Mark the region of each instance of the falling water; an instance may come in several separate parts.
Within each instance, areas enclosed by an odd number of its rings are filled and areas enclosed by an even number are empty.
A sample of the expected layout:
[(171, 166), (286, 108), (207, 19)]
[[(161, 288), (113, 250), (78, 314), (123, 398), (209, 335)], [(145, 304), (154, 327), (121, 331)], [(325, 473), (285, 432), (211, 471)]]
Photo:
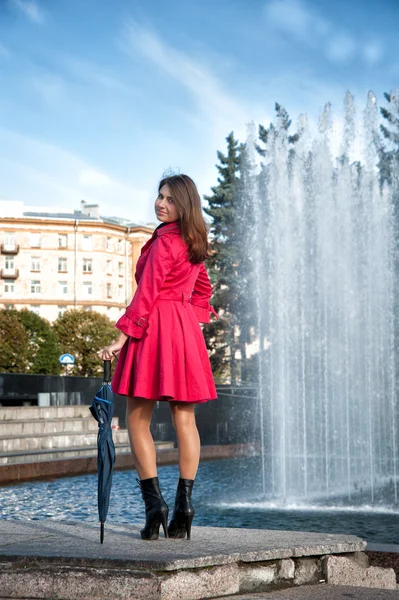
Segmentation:
[[(346, 95), (344, 125), (337, 159), (332, 153), (338, 134), (328, 104), (320, 117), (318, 131), (312, 136), (305, 118), (300, 121), (301, 138), (293, 145), (281, 122), (268, 136), (260, 174), (249, 164), (257, 189), (251, 191), (253, 222), (251, 233), (254, 270), (254, 293), (257, 300), (257, 331), (260, 337), (259, 372), (261, 434), (264, 488), (267, 495), (286, 501), (306, 500), (310, 502), (339, 497), (356, 504), (357, 498), (373, 503), (387, 501), (398, 502), (398, 401), (396, 395), (394, 345), (394, 231), (391, 189), (380, 190), (374, 141), (378, 126), (378, 112), (374, 95), (370, 93), (363, 118), (357, 117), (351, 94)], [(354, 157), (360, 146), (362, 159), (356, 162)], [(248, 145), (254, 140), (252, 130)]]

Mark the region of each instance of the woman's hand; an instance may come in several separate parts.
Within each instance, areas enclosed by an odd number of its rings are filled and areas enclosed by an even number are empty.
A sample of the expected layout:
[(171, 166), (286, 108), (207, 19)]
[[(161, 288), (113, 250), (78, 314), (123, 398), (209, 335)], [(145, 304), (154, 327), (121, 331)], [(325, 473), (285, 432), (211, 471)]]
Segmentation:
[(122, 348), (128, 337), (121, 331), (118, 339), (102, 349), (96, 353), (103, 360), (110, 360), (112, 361)]

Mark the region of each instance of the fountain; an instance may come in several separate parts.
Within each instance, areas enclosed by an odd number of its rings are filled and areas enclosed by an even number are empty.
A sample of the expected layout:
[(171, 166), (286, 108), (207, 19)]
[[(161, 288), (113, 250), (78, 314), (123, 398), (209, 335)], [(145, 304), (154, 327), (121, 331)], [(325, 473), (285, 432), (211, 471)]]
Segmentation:
[[(370, 92), (362, 120), (357, 118), (352, 96), (348, 93), (345, 100), (345, 111), (341, 135), (327, 105), (320, 117), (318, 131), (312, 133), (306, 118), (300, 117), (300, 139), (293, 144), (281, 122), (269, 133), (259, 171), (259, 155), (254, 154), (255, 130), (250, 128), (248, 141), (247, 190), (254, 219), (248, 241), (253, 263), (253, 284), (257, 305), (257, 330), (260, 334), (259, 371), (260, 404), (256, 418), (261, 424), (263, 490), (265, 497), (287, 503), (329, 504), (338, 502), (348, 505), (397, 505), (399, 489), (399, 407), (396, 391), (394, 333), (395, 278), (394, 233), (392, 191), (388, 187), (380, 188), (375, 141), (378, 128), (378, 111), (374, 95)], [(332, 146), (340, 143), (338, 158), (333, 155)], [(361, 153), (361, 160), (355, 161), (356, 151)]]

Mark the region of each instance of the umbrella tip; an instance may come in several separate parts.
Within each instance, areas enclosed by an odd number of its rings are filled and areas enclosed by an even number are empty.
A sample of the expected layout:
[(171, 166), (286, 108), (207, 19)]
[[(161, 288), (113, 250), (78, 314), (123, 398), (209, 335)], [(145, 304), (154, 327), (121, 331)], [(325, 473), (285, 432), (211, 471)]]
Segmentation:
[(100, 543), (103, 544), (104, 538), (104, 523), (101, 523), (100, 526)]

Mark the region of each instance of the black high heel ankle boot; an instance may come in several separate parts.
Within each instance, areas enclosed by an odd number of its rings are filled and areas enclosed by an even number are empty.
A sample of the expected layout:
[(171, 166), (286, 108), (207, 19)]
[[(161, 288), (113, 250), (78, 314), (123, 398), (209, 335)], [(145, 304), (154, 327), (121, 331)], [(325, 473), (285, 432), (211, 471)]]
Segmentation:
[(145, 504), (146, 514), (146, 522), (145, 526), (141, 531), (141, 538), (147, 540), (156, 540), (159, 536), (159, 530), (161, 523), (163, 528), (165, 537), (168, 537), (167, 523), (168, 515), (168, 506), (163, 498), (160, 490), (158, 477), (143, 479), (145, 480), (136, 479), (141, 489), (143, 499)]
[(179, 478), (179, 481), (177, 489), (173, 516), (168, 527), (168, 533), (170, 538), (177, 538), (184, 539), (187, 532), (187, 539), (190, 540), (191, 530), (191, 526), (195, 511), (191, 501), (191, 498), (194, 481), (195, 480)]

